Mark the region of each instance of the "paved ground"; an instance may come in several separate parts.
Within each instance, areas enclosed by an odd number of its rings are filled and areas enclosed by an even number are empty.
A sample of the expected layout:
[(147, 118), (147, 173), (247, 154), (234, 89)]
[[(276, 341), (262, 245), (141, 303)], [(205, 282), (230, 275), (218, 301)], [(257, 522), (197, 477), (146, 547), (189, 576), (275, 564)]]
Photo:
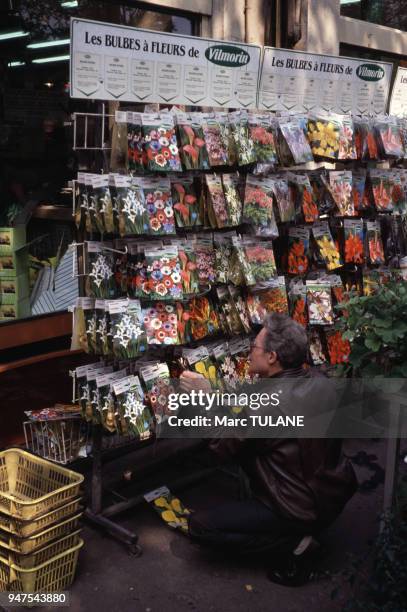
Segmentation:
[[(83, 531), (85, 546), (81, 554), (75, 582), (71, 589), (71, 609), (77, 612), (107, 611), (112, 612), (161, 612), (165, 610), (181, 612), (245, 612), (249, 610), (281, 612), (324, 612), (340, 610), (343, 596), (333, 602), (330, 597), (334, 585), (329, 577), (296, 590), (275, 586), (266, 579), (264, 562), (259, 563), (215, 557), (198, 549), (184, 536), (167, 528), (150, 507), (142, 505), (120, 517), (119, 523), (137, 531), (144, 554), (138, 558), (130, 555), (124, 546), (86, 525)], [(324, 541), (330, 550), (325, 567), (332, 572), (338, 572), (346, 566), (348, 553), (360, 554), (367, 550), (369, 540), (378, 532), (377, 518), (382, 502), (382, 485), (377, 483), (381, 476), (379, 465), (383, 463), (384, 446), (382, 442), (352, 440), (347, 442), (346, 453), (354, 456), (360, 451), (376, 455), (380, 462), (372, 462), (373, 469), (355, 465), (360, 482), (364, 482), (366, 491), (356, 494), (338, 521), (325, 534)], [(180, 493), (181, 499), (193, 509), (236, 494), (236, 482), (222, 473), (208, 481)], [(137, 454), (122, 461), (122, 466), (137, 470)], [(177, 466), (177, 472), (188, 469), (185, 463)], [(165, 483), (168, 474), (162, 471), (161, 484)], [(372, 487), (368, 483), (373, 475)]]

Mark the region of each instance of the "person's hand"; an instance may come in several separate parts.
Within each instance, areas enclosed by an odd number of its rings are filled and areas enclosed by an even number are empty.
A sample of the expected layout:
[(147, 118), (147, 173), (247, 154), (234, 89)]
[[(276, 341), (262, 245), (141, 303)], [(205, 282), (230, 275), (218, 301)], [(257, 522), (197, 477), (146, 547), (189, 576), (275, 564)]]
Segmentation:
[(191, 392), (192, 390), (199, 391), (201, 390), (206, 393), (211, 393), (212, 389), (210, 382), (202, 375), (198, 373), (190, 371), (184, 371), (180, 377), (180, 387), (182, 391), (187, 392)]

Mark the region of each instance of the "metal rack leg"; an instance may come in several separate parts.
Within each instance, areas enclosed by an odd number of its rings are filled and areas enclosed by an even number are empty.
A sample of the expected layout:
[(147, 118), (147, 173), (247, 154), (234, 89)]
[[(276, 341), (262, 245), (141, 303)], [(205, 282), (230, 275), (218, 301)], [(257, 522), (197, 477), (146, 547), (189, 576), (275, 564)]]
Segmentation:
[(115, 523), (102, 515), (102, 426), (94, 425), (92, 429), (92, 453), (93, 457), (92, 470), (91, 493), (91, 499), (90, 508), (86, 509), (85, 514), (86, 518), (103, 529), (115, 538), (129, 546), (130, 551), (138, 557), (141, 553), (141, 549), (138, 545), (138, 536), (133, 532)]

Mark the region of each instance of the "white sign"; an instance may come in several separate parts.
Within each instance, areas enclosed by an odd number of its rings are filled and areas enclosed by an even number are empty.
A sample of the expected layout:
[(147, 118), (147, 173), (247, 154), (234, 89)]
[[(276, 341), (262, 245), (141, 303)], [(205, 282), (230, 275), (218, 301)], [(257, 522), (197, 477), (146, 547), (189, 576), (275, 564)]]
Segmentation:
[(392, 69), (392, 63), (363, 60), (357, 60), (350, 58), (299, 52), (265, 47), (260, 80), (258, 102), (259, 108), (273, 111), (310, 112), (333, 112), (341, 114), (352, 113), (356, 114), (371, 113), (378, 114), (386, 112)]
[(391, 115), (402, 116), (407, 116), (407, 68), (398, 67), (396, 76), (393, 87), (391, 99), (389, 112)]
[(72, 97), (147, 103), (161, 103), (233, 108), (249, 108), (256, 107), (261, 48), (257, 46), (164, 33), (74, 18), (71, 22), (70, 93)]

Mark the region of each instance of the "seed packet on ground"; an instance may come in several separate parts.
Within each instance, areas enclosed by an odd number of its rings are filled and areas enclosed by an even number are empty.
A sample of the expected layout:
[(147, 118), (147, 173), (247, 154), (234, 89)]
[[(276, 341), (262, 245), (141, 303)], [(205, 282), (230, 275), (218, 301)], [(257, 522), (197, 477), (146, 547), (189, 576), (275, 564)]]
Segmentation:
[(160, 516), (165, 523), (171, 528), (179, 530), (188, 535), (188, 523), (187, 518), (190, 512), (183, 504), (180, 499), (172, 494), (166, 486), (159, 488), (144, 495), (145, 500), (149, 503)]

